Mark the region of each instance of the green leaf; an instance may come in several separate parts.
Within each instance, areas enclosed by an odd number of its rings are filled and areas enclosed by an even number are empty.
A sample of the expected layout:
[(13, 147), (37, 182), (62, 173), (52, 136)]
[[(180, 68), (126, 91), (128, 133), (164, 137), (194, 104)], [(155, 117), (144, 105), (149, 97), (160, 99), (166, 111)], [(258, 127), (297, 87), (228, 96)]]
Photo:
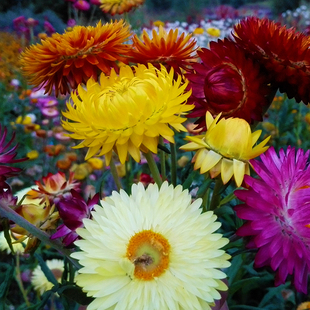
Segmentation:
[(46, 263), (41, 256), (36, 253), (34, 255), (38, 261), (40, 266), (42, 270), (42, 271), (48, 280), (50, 282), (55, 285), (57, 285), (59, 284), (51, 270), (48, 267)]
[(289, 287), (289, 283), (287, 283), (282, 285), (281, 285), (277, 287), (268, 288), (268, 293), (264, 295), (264, 296), (259, 305), (261, 307), (263, 307), (269, 305), (272, 298), (273, 298), (276, 296), (281, 296), (282, 298), (281, 292), (282, 290), (287, 288)]
[(63, 295), (67, 298), (76, 302), (82, 305), (89, 305), (93, 300), (93, 298), (92, 297), (88, 297), (85, 292), (83, 292), (81, 288), (77, 286), (73, 285), (64, 285), (66, 286), (61, 286), (57, 291), (57, 292), (59, 295)]
[(4, 279), (1, 279), (0, 290), (0, 308), (1, 310), (4, 309), (5, 302), (5, 298), (9, 289), (11, 282), (14, 277), (15, 266), (14, 265), (12, 261), (12, 265), (6, 264), (4, 264), (6, 271), (4, 277)]

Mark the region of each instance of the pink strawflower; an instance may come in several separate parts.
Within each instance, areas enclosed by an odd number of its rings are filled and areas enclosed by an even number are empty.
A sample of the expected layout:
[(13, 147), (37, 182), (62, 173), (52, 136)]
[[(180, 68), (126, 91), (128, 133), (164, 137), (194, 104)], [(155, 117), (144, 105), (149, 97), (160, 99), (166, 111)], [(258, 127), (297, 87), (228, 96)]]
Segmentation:
[(69, 19), (67, 23), (67, 26), (70, 27), (74, 27), (76, 25), (76, 21), (73, 19)]
[(20, 16), (16, 18), (13, 21), (13, 25), (16, 29), (17, 28), (21, 26), (25, 26), (26, 24), (26, 20), (24, 16)]
[(310, 267), (310, 229), (306, 226), (310, 221), (310, 167), (307, 161), (310, 151), (305, 152), (299, 148), (296, 153), (294, 148), (288, 147), (286, 153), (282, 148), (278, 157), (273, 147), (260, 156), (262, 162), (255, 160), (249, 161), (260, 178), (258, 179), (245, 175), (245, 183), (249, 186), (249, 190), (238, 190), (234, 192), (237, 198), (246, 203), (234, 207), (238, 217), (248, 221), (236, 231), (238, 236), (251, 236), (247, 247), (258, 249), (255, 259), (255, 267), (271, 266), (276, 273), (275, 286), (285, 283), (287, 276), (292, 274), (292, 283), (299, 292), (307, 293), (307, 284)]
[(26, 21), (26, 25), (29, 27), (34, 27), (39, 24), (39, 21), (32, 18), (28, 18)]
[(55, 29), (50, 22), (46, 21), (44, 21), (44, 28), (47, 33), (51, 34), (55, 32), (56, 31)]
[(96, 204), (98, 203), (99, 198), (99, 194), (97, 194), (91, 199), (86, 202), (84, 200), (74, 189), (71, 192), (72, 197), (62, 199), (58, 202), (57, 207), (61, 220), (62, 218), (63, 223), (57, 228), (57, 232), (51, 236), (51, 239), (63, 238), (63, 245), (67, 246), (71, 245), (78, 238), (78, 234), (76, 233), (76, 229), (83, 226), (83, 219), (91, 217), (91, 212)]
[(90, 5), (87, 1), (83, 0), (79, 0), (75, 2), (73, 6), (77, 9), (80, 10), (85, 11), (89, 10), (90, 6)]

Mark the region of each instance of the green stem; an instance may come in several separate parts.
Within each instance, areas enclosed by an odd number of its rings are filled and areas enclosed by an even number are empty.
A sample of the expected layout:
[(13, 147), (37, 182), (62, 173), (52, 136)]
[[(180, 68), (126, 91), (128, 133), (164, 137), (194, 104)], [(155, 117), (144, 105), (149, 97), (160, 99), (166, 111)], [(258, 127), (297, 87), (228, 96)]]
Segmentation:
[(175, 187), (177, 184), (177, 159), (176, 144), (174, 143), (170, 143), (171, 155), (171, 168), (170, 166), (171, 172), (171, 182)]
[(221, 197), (221, 193), (223, 188), (223, 183), (221, 178), (220, 177), (216, 179), (214, 189), (213, 191), (209, 210), (215, 210), (220, 204)]
[(153, 157), (153, 155), (150, 151), (146, 153), (144, 153), (144, 155), (148, 163), (148, 165), (150, 169), (152, 176), (159, 188), (162, 184), (162, 179), (159, 172), (158, 168), (155, 161)]
[(27, 297), (27, 295), (25, 291), (21, 277), (20, 268), (20, 258), (19, 253), (16, 253), (16, 280), (17, 282), (27, 307), (30, 307), (30, 303)]
[[(164, 151), (163, 150), (159, 151), (159, 152), (161, 168), (161, 176), (163, 180), (166, 180), (166, 164), (165, 159), (166, 155)], [(159, 142), (162, 146), (163, 144), (163, 139), (164, 138), (160, 137)]]
[(30, 234), (35, 237), (36, 237), (43, 242), (43, 243), (52, 247), (58, 251), (62, 254), (68, 257), (68, 258), (77, 268), (81, 268), (78, 262), (74, 259), (70, 257), (71, 252), (70, 250), (65, 248), (60, 241), (56, 240), (51, 240), (49, 235), (45, 232), (41, 230), (29, 222), (8, 206), (6, 203), (0, 201), (0, 216), (6, 218), (7, 218), (23, 228)]
[(112, 159), (114, 158), (111, 158), (110, 163), (110, 170), (115, 183), (118, 191), (121, 191), (119, 190), (123, 188), (122, 187), (117, 171), (114, 160)]

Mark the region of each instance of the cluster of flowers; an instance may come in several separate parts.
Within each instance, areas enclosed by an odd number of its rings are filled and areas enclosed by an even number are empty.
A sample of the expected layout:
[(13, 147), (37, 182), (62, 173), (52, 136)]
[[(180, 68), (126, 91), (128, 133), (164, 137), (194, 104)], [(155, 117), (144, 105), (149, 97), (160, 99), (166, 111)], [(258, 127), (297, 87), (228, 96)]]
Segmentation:
[[(244, 203), (234, 207), (238, 217), (247, 221), (236, 233), (240, 236), (248, 236), (248, 247), (258, 249), (255, 259), (255, 267), (270, 266), (276, 273), (275, 285), (283, 284), (290, 275), (297, 290), (306, 293), (310, 265), (309, 212), (309, 167), (307, 161), (309, 153), (289, 147), (278, 154), (273, 148), (267, 149), (268, 138), (257, 144), (261, 131), (252, 132), (251, 127), (261, 120), (278, 89), (299, 102), (309, 103), (309, 38), (293, 29), (289, 29), (269, 20), (250, 17), (235, 25), (233, 37), (211, 42), (209, 48), (197, 49), (195, 39), (177, 30), (153, 29), (151, 38), (145, 31), (141, 39), (130, 33), (129, 27), (122, 20), (92, 27), (77, 26), (63, 34), (55, 34), (23, 52), (21, 61), (24, 73), (32, 85), (42, 88), (49, 94), (71, 94), (64, 111), (62, 125), (72, 139), (82, 140), (75, 148), (88, 148), (86, 159), (104, 155), (112, 170), (115, 155), (122, 164), (131, 158), (139, 163), (142, 155), (146, 158), (156, 184), (151, 184), (146, 188), (140, 183), (132, 185), (130, 195), (120, 188), (98, 204), (98, 195), (85, 203), (76, 191), (78, 185), (72, 178), (66, 179), (63, 174), (50, 175), (27, 195), (45, 203), (42, 217), (26, 217), (23, 204), (18, 204), (5, 179), (19, 172), (18, 167), (0, 166), (1, 183), (0, 215), (12, 220), (10, 231), (24, 235), (30, 234), (26, 249), (35, 247), (37, 237), (57, 248), (59, 244), (50, 240), (62, 237), (65, 246), (79, 246), (70, 256), (83, 266), (76, 277), (76, 282), (93, 300), (87, 309), (209, 309), (220, 296), (219, 292), (228, 289), (223, 281), (225, 274), (221, 269), (229, 267), (229, 255), (220, 249), (229, 241), (216, 231), (220, 226), (213, 211), (218, 205), (203, 206), (207, 211), (202, 213), (202, 199), (192, 200), (191, 195), (179, 185), (171, 164), (171, 175), (167, 176), (163, 168), (160, 174), (153, 157), (160, 149), (167, 150), (164, 143), (170, 143), (171, 159), (175, 154), (175, 132), (187, 131), (183, 124), (189, 118), (194, 118), (201, 134), (185, 137), (190, 142), (180, 148), (186, 151), (195, 151), (193, 168), (208, 178), (216, 180), (212, 201), (216, 204), (219, 187), (234, 181), (237, 187), (247, 187), (234, 193)], [(15, 147), (3, 154), (0, 162), (15, 163)], [(259, 178), (250, 177), (250, 163)], [(252, 159), (261, 155), (261, 162)], [(2, 150), (9, 148), (11, 141)]]

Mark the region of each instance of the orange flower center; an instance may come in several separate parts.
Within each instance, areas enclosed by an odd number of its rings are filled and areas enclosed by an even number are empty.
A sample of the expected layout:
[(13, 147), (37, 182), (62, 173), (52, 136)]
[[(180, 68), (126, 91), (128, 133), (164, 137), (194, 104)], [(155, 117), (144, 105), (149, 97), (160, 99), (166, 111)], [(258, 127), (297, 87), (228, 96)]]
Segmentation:
[(130, 240), (127, 247), (126, 257), (135, 265), (134, 276), (139, 279), (147, 281), (152, 280), (156, 277), (158, 277), (165, 272), (169, 265), (169, 259), (170, 245), (167, 239), (160, 234), (154, 232), (150, 230), (145, 230), (135, 234)]

